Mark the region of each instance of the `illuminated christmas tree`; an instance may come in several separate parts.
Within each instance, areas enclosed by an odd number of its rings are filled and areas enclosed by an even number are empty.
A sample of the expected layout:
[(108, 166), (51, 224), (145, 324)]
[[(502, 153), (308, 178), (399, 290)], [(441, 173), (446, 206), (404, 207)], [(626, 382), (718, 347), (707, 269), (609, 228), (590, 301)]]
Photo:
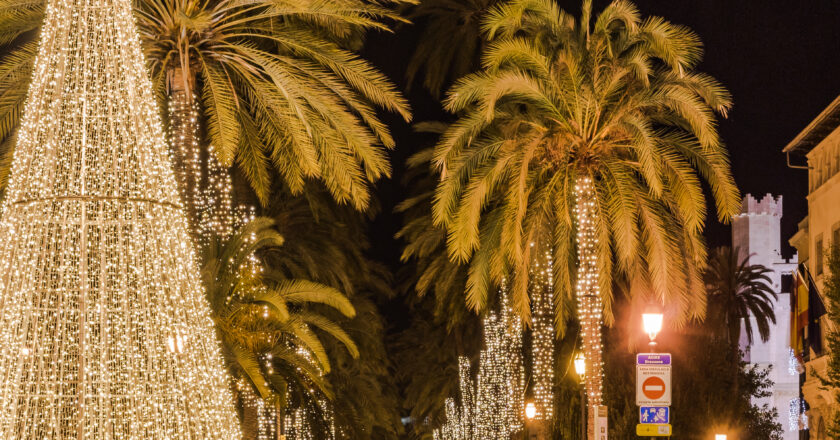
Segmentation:
[(202, 293), (183, 212), (132, 15), (131, 0), (50, 0), (0, 222), (0, 354), (0, 438), (5, 440), (104, 439), (239, 439), (238, 424), (208, 304)]

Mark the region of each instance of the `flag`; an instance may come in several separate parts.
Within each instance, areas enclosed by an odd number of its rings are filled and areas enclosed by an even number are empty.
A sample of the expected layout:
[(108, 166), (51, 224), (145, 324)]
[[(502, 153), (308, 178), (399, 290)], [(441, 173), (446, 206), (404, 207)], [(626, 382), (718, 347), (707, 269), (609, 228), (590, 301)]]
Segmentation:
[(802, 363), (809, 353), (808, 349), (813, 350), (815, 354), (819, 356), (823, 354), (822, 334), (820, 320), (827, 312), (814, 280), (804, 264), (800, 264), (798, 270), (794, 272), (790, 300), (791, 309), (790, 328), (790, 344), (795, 356)]
[(799, 361), (803, 363), (805, 348), (804, 342), (805, 338), (804, 333), (808, 323), (808, 303), (809, 297), (807, 283), (799, 270), (793, 272), (793, 280), (791, 288), (790, 301), (790, 346)]
[(821, 296), (817, 289), (817, 285), (806, 268), (806, 273), (808, 284), (808, 302), (809, 306), (807, 310), (807, 346), (814, 351), (817, 356), (823, 355), (823, 341), (820, 320), (827, 312)]

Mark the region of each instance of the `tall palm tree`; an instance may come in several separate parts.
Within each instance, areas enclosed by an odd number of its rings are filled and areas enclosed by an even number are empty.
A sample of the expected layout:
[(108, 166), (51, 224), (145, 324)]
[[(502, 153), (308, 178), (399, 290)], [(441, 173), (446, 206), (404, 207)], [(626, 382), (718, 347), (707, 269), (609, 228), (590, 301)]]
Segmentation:
[[(590, 405), (600, 405), (602, 384), (601, 343), (602, 318), (611, 319), (613, 280), (630, 280), (634, 294), (647, 294), (668, 306), (670, 321), (679, 324), (705, 313), (705, 291), (701, 276), (706, 253), (701, 233), (707, 209), (700, 181), (710, 185), (720, 221), (729, 221), (741, 202), (729, 168), (727, 153), (716, 131), (716, 113), (725, 115), (732, 104), (727, 90), (711, 77), (694, 71), (703, 51), (698, 37), (690, 30), (656, 17), (643, 19), (632, 3), (616, 0), (593, 18), (591, 0), (583, 0), (581, 17), (575, 19), (550, 0), (514, 0), (492, 9), (483, 27), (490, 41), (483, 55), (483, 70), (460, 79), (448, 94), (446, 108), (459, 116), (437, 144), (433, 160), (440, 174), (433, 210), (434, 224), (446, 226), (450, 258), (470, 263), (466, 302), (475, 309), (485, 307), (488, 289), (509, 274), (513, 306), (528, 318), (528, 270), (536, 254), (550, 251), (554, 260), (555, 296), (576, 292), (587, 366), (586, 384)], [(555, 297), (556, 319), (561, 325), (569, 315), (568, 297)]]
[[(213, 165), (191, 161), (217, 159), (222, 169), (236, 164), (262, 203), (268, 200), (274, 172), (294, 195), (302, 192), (307, 179), (320, 179), (336, 200), (364, 210), (370, 201), (370, 183), (391, 173), (386, 151), (395, 145), (390, 133), (376, 113), (376, 107), (397, 112), (408, 121), (410, 117), (408, 105), (385, 76), (353, 52), (362, 30), (389, 30), (384, 20), (399, 21), (399, 16), (384, 6), (401, 0), (379, 2), (360, 0), (309, 1), (305, 0), (137, 0), (135, 9), (138, 27), (155, 87), (166, 103), (171, 129), (172, 145), (183, 196), (191, 219), (196, 221), (200, 188), (219, 176), (206, 175)], [(11, 135), (17, 125), (35, 54), (34, 32), (40, 27), (46, 0), (0, 0), (0, 42), (9, 52), (0, 62), (0, 140), (4, 141), (0, 157), (7, 158), (12, 148)]]
[(748, 344), (752, 344), (754, 340), (754, 331), (751, 318), (755, 318), (755, 326), (762, 341), (766, 342), (770, 336), (770, 326), (776, 322), (773, 303), (778, 297), (771, 287), (772, 282), (768, 275), (773, 271), (763, 265), (749, 264), (749, 256), (739, 259), (739, 248), (719, 247), (711, 253), (706, 271), (705, 278), (709, 300), (709, 315), (707, 319), (719, 325), (725, 339), (733, 349), (737, 349), (740, 339), (742, 322)]
[(247, 387), (239, 396), (255, 395), (283, 409), (289, 390), (296, 401), (307, 401), (333, 398), (332, 388), (324, 375), (331, 371), (331, 364), (322, 334), (339, 342), (352, 358), (359, 358), (359, 349), (336, 316), (350, 318), (355, 317), (355, 309), (349, 299), (336, 289), (304, 279), (291, 279), (261, 263), (259, 257), (277, 251), (282, 245), (284, 238), (274, 230), (273, 219), (257, 218), (244, 225), (226, 240), (216, 239), (206, 246), (202, 273), (213, 315), (233, 377), (244, 381)]
[(274, 218), (278, 232), (285, 238), (283, 246), (262, 258), (267, 266), (289, 278), (311, 280), (340, 290), (349, 298), (357, 313), (355, 318), (341, 321), (342, 327), (358, 346), (360, 356), (354, 359), (336, 338), (325, 338), (324, 345), (331, 364), (331, 370), (325, 377), (334, 396), (329, 405), (333, 419), (345, 439), (391, 438), (399, 434), (402, 430), (392, 367), (385, 349), (383, 320), (373, 303), (378, 299), (392, 297), (393, 289), (389, 270), (365, 256), (369, 244), (366, 238), (365, 216), (349, 206), (337, 205), (326, 190), (310, 183), (302, 196), (293, 196), (287, 192), (276, 192), (264, 213)]
[(502, 0), (423, 0), (412, 8), (408, 16), (412, 21), (416, 21), (423, 29), (420, 39), (406, 69), (406, 78), (409, 86), (416, 81), (418, 73), (422, 71), (424, 87), (437, 99), (456, 79), (474, 71), (479, 65), (480, 55), (486, 43), (481, 31), (481, 24), (484, 14)]

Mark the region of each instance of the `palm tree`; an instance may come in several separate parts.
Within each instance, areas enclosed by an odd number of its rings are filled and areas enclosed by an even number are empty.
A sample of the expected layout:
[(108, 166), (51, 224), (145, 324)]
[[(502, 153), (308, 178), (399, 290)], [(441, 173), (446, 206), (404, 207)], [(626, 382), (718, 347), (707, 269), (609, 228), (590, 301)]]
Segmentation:
[(274, 229), (273, 219), (257, 218), (240, 228), (227, 240), (216, 239), (206, 248), (202, 273), (213, 315), (233, 377), (244, 380), (247, 389), (240, 390), (240, 396), (255, 395), (284, 409), (289, 389), (295, 401), (314, 401), (333, 398), (332, 389), (324, 375), (331, 371), (331, 364), (322, 335), (327, 335), (339, 342), (351, 357), (358, 358), (359, 352), (356, 344), (335, 318), (336, 314), (348, 318), (355, 317), (355, 309), (349, 299), (336, 289), (308, 280), (290, 279), (262, 264), (258, 257), (275, 251), (283, 244), (283, 238)]
[(771, 287), (772, 282), (768, 275), (773, 271), (763, 265), (749, 264), (749, 255), (740, 260), (738, 248), (721, 247), (714, 250), (710, 257), (705, 277), (709, 300), (709, 315), (707, 319), (720, 326), (725, 340), (736, 351), (740, 340), (742, 322), (748, 344), (752, 345), (754, 338), (754, 331), (751, 318), (755, 318), (755, 326), (762, 341), (766, 342), (770, 336), (770, 326), (776, 322), (773, 303), (778, 297)]
[(406, 70), (406, 78), (409, 86), (415, 82), (418, 73), (423, 72), (423, 86), (436, 98), (457, 79), (473, 71), (479, 66), (480, 56), (486, 42), (481, 31), (481, 21), (492, 6), (501, 2), (500, 0), (423, 0), (417, 6), (413, 7), (408, 17), (424, 27), (417, 47), (410, 60)]
[(357, 345), (360, 353), (358, 358), (353, 357), (336, 338), (325, 338), (323, 342), (331, 364), (331, 371), (324, 376), (333, 394), (329, 406), (334, 421), (345, 439), (393, 438), (402, 431), (396, 386), (384, 342), (384, 326), (374, 304), (377, 299), (390, 298), (394, 294), (389, 270), (366, 257), (367, 247), (365, 216), (349, 206), (337, 205), (326, 190), (310, 183), (302, 196), (293, 196), (287, 192), (276, 192), (264, 213), (274, 219), (277, 231), (285, 238), (283, 246), (261, 257), (267, 266), (291, 279), (306, 279), (330, 286), (345, 293), (357, 311), (355, 319), (341, 320), (342, 327)]
[[(156, 89), (167, 104), (173, 151), (184, 200), (193, 223), (197, 222), (201, 187), (226, 178), (207, 174), (236, 164), (262, 203), (268, 200), (274, 172), (293, 194), (301, 194), (308, 179), (320, 179), (337, 201), (365, 210), (370, 200), (370, 183), (391, 173), (386, 151), (395, 145), (385, 124), (377, 117), (376, 107), (398, 112), (407, 121), (410, 117), (408, 105), (385, 76), (351, 50), (365, 29), (388, 30), (384, 20), (402, 20), (394, 12), (378, 3), (361, 0), (320, 1), (290, 0), (262, 0), (243, 2), (228, 0), (138, 0), (135, 10), (143, 45)], [(45, 0), (0, 0), (0, 42), (9, 51), (0, 64), (0, 133), (2, 160), (12, 153), (12, 133), (18, 123), (35, 54), (33, 36), (43, 17)]]
[(614, 1), (593, 19), (591, 0), (584, 0), (579, 20), (562, 11), (553, 0), (517, 0), (492, 8), (483, 27), (490, 41), (483, 55), (483, 70), (460, 79), (448, 94), (445, 107), (459, 117), (445, 132), (436, 146), (433, 161), (440, 175), (433, 210), (434, 224), (446, 226), (450, 259), (469, 263), (466, 300), (473, 309), (484, 308), (490, 287), (508, 276), (514, 307), (528, 319), (528, 271), (535, 255), (547, 252), (553, 254), (556, 320), (563, 325), (570, 311), (568, 294), (576, 290), (587, 368), (586, 384), (590, 406), (601, 404), (601, 319), (611, 320), (613, 281), (629, 280), (633, 295), (648, 295), (668, 306), (670, 321), (679, 325), (705, 314), (705, 292), (701, 274), (706, 252), (701, 233), (707, 209), (700, 181), (710, 185), (720, 221), (727, 221), (739, 209), (739, 194), (731, 175), (727, 154), (717, 134), (715, 112), (724, 116), (732, 104), (728, 92), (715, 79), (693, 70), (701, 58), (702, 46), (694, 32), (656, 17), (643, 19), (633, 4), (622, 0)]

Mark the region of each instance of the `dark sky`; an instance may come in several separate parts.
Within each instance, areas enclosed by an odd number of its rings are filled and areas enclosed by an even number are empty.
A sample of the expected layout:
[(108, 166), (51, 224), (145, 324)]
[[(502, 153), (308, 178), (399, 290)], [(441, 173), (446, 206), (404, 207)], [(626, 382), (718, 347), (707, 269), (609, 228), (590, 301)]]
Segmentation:
[[(720, 131), (731, 153), (733, 174), (743, 193), (783, 195), (785, 208), (782, 229), (784, 242), (795, 232), (797, 223), (806, 215), (807, 176), (805, 170), (788, 169), (781, 149), (840, 93), (840, 0), (811, 0), (782, 2), (751, 0), (640, 0), (635, 2), (644, 15), (659, 15), (673, 22), (689, 26), (699, 34), (706, 47), (705, 59), (698, 69), (716, 77), (727, 86), (734, 96), (735, 106), (728, 119), (721, 122)], [(371, 237), (374, 242), (374, 255), (395, 268), (400, 246), (391, 238), (399, 226), (399, 217), (389, 212), (405, 194), (399, 181), (403, 163), (408, 154), (435, 141), (431, 138), (419, 136), (411, 131), (410, 126), (395, 118), (388, 118), (398, 143), (394, 156), (395, 177), (378, 185), (382, 211), (373, 224)], [(395, 35), (375, 34), (369, 38), (365, 55), (402, 86), (405, 65), (417, 40), (417, 26), (401, 29)], [(409, 97), (415, 112), (415, 121), (444, 118), (440, 105), (416, 86)], [(718, 224), (712, 219), (708, 222), (707, 235), (711, 246), (729, 243), (729, 227)], [(579, 2), (560, 2), (571, 11), (579, 9)], [(599, 10), (606, 2), (596, 0)]]

